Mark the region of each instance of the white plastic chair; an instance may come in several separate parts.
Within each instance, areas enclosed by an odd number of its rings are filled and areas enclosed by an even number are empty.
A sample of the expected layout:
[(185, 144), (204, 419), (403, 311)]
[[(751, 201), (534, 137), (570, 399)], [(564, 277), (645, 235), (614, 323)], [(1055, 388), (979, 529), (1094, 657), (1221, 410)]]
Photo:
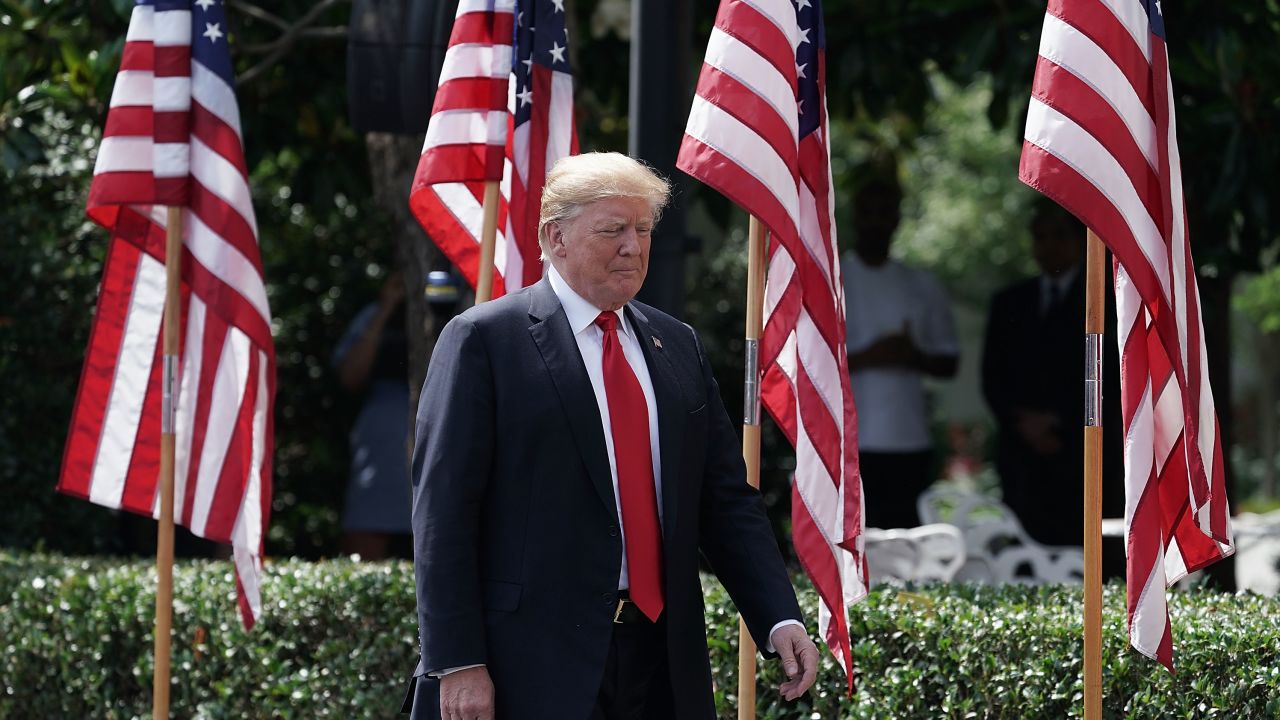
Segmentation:
[(1009, 508), (994, 498), (943, 484), (931, 487), (918, 498), (918, 512), (923, 521), (931, 523), (946, 522), (958, 527), (965, 540), (966, 559), (953, 579), (964, 581), (1029, 584), (1058, 583), (1078, 584), (1082, 582), (1084, 565), (1082, 548), (1071, 546), (1045, 546), (1031, 538)]
[(953, 525), (938, 523), (913, 528), (899, 529), (868, 528), (864, 536), (870, 583), (895, 583), (940, 581), (945, 582), (952, 580), (966, 560), (965, 543), (962, 533)]
[(1232, 528), (1237, 551), (1235, 556), (1238, 588), (1242, 590), (1250, 590), (1265, 595), (1275, 595), (1280, 592), (1280, 509), (1264, 514), (1242, 513), (1232, 518)]

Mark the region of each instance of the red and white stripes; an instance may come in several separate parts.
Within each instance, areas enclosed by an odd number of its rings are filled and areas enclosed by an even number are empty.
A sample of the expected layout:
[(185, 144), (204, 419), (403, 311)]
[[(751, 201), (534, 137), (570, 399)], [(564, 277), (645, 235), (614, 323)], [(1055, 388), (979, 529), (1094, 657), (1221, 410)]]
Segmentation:
[(861, 488), (857, 462), (856, 420), (845, 351), (844, 302), (833, 217), (835, 201), (829, 170), (821, 7), (806, 1), (800, 9), (787, 0), (721, 1), (676, 166), (729, 197), (765, 224), (772, 236), (764, 302), (765, 326), (761, 341), (762, 401), (797, 450), (792, 503), (793, 540), (798, 556), (819, 593), (819, 631), (853, 681), (846, 608), (866, 595)]
[(464, 0), (459, 4), (443, 66), (422, 153), (432, 161), (420, 167), (418, 179), (429, 185), (455, 177), (497, 179), (502, 173), (503, 152), (507, 139), (509, 114), (507, 110), (508, 82), (512, 67), (512, 40), (514, 0)]
[[(547, 171), (559, 158), (578, 152), (573, 110), (573, 82), (563, 55), (565, 42), (563, 13), (546, 0), (462, 0), (457, 11), (410, 200), (412, 210), (429, 235), (474, 286), (477, 279), (485, 181), (499, 180), (498, 234), (495, 249), (494, 297), (533, 283), (543, 277), (536, 231), (542, 186)], [(530, 39), (536, 22), (538, 35), (559, 39), (554, 56)], [(513, 44), (513, 38), (527, 37), (529, 42)]]
[(1029, 113), (1020, 173), (1023, 180), (1068, 208), (1097, 233), (1114, 254), (1125, 444), (1130, 641), (1137, 650), (1171, 667), (1173, 654), (1164, 588), (1186, 575), (1234, 552), (1225, 490), (1224, 465), (1207, 365), (1199, 298), (1190, 251), (1161, 4), (1112, 0), (1051, 0), (1048, 4)]
[[(184, 205), (181, 304), (183, 310), (175, 430), (175, 520), (199, 536), (233, 544), (242, 613), (247, 626), (261, 613), (261, 555), (271, 496), (272, 412), (275, 361), (268, 306), (235, 99), (224, 39), (208, 26), (226, 27), (219, 7), (157, 10), (147, 1), (135, 6), (91, 187), (88, 215), (112, 233), (98, 306), (69, 435), (58, 490), (110, 507), (158, 516), (157, 481), (161, 427), (162, 339), (165, 287), (165, 205)], [(192, 50), (192, 27), (207, 29), (196, 41), (209, 44)]]

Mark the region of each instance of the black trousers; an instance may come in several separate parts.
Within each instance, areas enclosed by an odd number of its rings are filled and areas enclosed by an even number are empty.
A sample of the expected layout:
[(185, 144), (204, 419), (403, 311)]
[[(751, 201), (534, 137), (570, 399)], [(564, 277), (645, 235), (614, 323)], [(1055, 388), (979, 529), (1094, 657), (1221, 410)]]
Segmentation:
[(884, 529), (916, 527), (920, 525), (916, 498), (936, 480), (933, 450), (904, 453), (860, 451), (859, 455), (867, 527)]
[(615, 625), (596, 703), (589, 720), (670, 720), (674, 714), (667, 656), (665, 616), (660, 616), (657, 623), (641, 622)]

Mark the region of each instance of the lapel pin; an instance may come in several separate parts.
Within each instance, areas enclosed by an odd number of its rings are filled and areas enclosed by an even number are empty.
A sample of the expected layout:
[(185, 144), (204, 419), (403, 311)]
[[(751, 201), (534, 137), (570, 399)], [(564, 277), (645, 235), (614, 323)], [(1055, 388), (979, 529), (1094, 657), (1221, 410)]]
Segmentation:
[(659, 338), (655, 336), (650, 336), (656, 349), (662, 349), (662, 343)]

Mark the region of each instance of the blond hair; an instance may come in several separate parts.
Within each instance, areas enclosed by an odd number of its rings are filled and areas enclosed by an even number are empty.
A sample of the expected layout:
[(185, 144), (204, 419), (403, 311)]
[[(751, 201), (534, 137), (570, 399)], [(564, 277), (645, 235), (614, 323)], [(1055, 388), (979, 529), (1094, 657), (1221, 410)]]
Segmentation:
[(547, 175), (543, 189), (538, 227), (538, 237), (544, 256), (549, 254), (547, 227), (548, 223), (569, 221), (577, 217), (585, 206), (603, 199), (616, 197), (639, 198), (648, 201), (655, 225), (669, 199), (671, 185), (644, 163), (621, 153), (611, 152), (595, 152), (563, 157), (557, 161)]

